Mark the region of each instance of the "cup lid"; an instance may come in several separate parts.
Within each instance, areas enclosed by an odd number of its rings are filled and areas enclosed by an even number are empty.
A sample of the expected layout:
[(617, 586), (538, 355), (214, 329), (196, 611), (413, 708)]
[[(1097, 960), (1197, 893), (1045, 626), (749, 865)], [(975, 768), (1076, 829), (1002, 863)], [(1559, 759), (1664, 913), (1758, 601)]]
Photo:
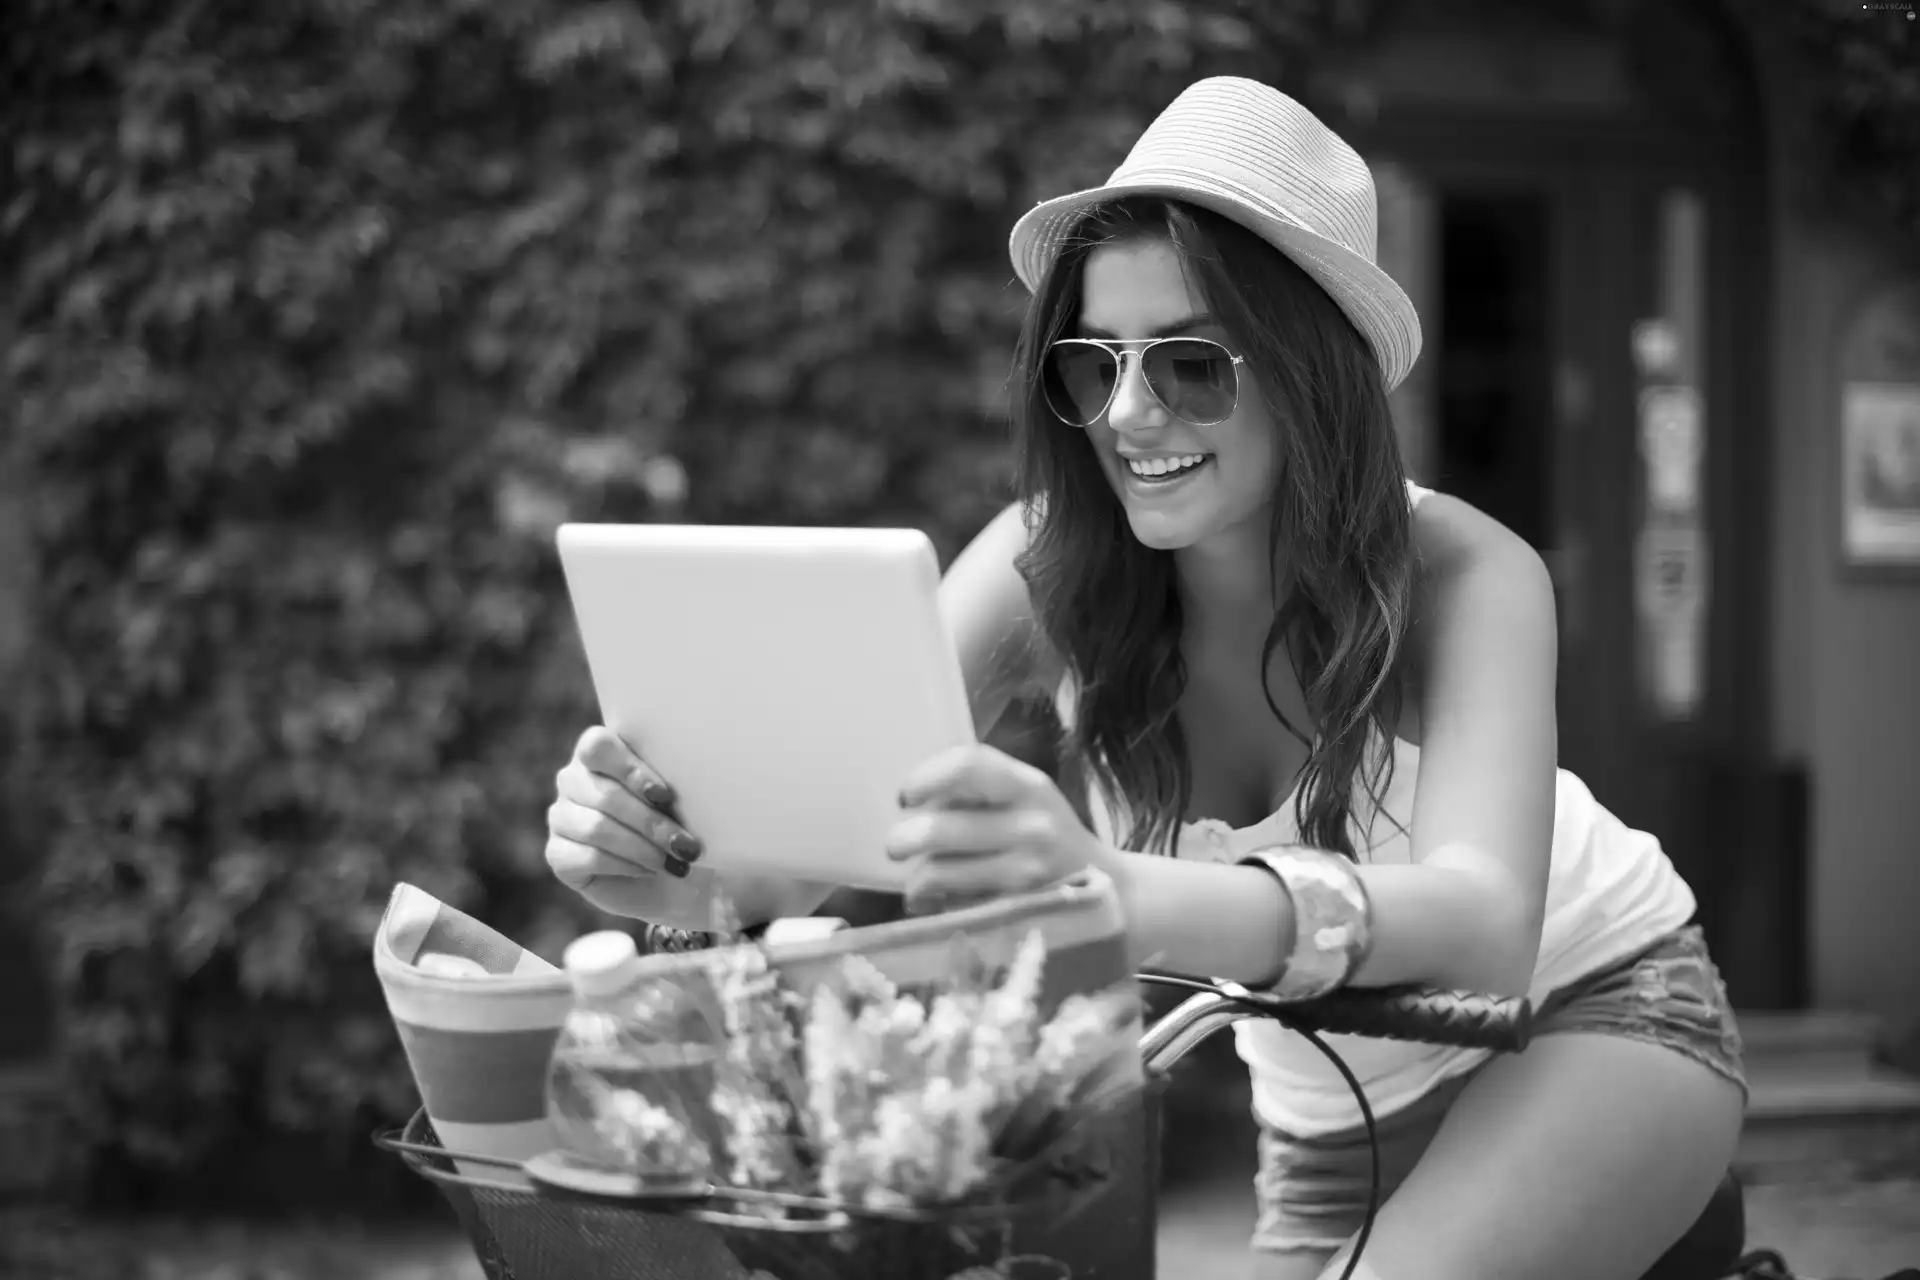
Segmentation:
[(585, 935), (570, 943), (563, 955), (563, 965), (576, 992), (581, 995), (604, 995), (617, 991), (630, 982), (639, 964), (638, 948), (632, 936), (620, 930), (604, 930)]

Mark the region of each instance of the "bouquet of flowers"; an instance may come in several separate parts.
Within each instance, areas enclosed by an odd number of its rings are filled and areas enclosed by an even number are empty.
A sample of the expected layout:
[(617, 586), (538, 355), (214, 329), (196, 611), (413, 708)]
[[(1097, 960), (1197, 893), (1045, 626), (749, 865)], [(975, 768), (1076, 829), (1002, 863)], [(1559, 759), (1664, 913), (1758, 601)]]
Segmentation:
[[(1025, 933), (1004, 965), (995, 965), (965, 936), (956, 936), (940, 981), (904, 990), (861, 955), (849, 954), (809, 990), (797, 990), (757, 944), (733, 944), (700, 953), (697, 972), (714, 1070), (707, 1076), (672, 1076), (676, 1089), (711, 1088), (709, 1097), (643, 1098), (626, 1089), (608, 1090), (594, 1117), (600, 1140), (611, 1149), (703, 1149), (719, 1197), (767, 1224), (773, 1253), (754, 1259), (773, 1280), (873, 1275), (896, 1280), (1006, 1274), (966, 1265), (1004, 1257), (1015, 1214), (1042, 1208), (1056, 1216), (1100, 1183), (1099, 1117), (1138, 1091), (1137, 997), (1131, 984), (1067, 998), (1043, 1018), (1041, 994), (1048, 949), (1038, 929)], [(833, 1215), (832, 1259), (801, 1259), (780, 1223)]]

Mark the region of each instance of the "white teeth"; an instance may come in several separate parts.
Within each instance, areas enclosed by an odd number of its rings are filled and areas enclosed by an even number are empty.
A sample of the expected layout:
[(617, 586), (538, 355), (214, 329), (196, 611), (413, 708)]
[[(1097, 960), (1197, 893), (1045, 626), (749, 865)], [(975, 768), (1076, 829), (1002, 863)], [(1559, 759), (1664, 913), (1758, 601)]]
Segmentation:
[(1195, 454), (1172, 458), (1144, 459), (1135, 459), (1126, 461), (1129, 469), (1139, 476), (1152, 476), (1163, 475), (1187, 469), (1204, 461), (1206, 455)]

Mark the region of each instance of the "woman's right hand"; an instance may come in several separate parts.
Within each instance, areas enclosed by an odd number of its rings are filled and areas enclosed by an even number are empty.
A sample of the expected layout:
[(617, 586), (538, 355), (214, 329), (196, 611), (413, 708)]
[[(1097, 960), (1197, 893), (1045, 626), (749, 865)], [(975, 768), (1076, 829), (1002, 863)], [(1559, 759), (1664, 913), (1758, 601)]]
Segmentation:
[(607, 726), (594, 726), (583, 733), (570, 760), (556, 775), (557, 797), (550, 809), (546, 858), (557, 877), (599, 909), (618, 915), (677, 925), (690, 909), (701, 918), (683, 927), (709, 927), (707, 877), (688, 878), (703, 849), (697, 836), (683, 828), (672, 814), (673, 789)]
[(713, 929), (716, 899), (723, 895), (742, 924), (756, 924), (782, 916), (810, 914), (833, 892), (831, 885), (758, 875), (717, 877), (695, 866), (703, 850), (699, 838), (682, 826), (672, 811), (674, 790), (610, 728), (596, 725), (582, 733), (570, 762), (556, 775), (557, 798), (550, 808), (546, 861), (559, 879), (604, 912), (687, 929)]

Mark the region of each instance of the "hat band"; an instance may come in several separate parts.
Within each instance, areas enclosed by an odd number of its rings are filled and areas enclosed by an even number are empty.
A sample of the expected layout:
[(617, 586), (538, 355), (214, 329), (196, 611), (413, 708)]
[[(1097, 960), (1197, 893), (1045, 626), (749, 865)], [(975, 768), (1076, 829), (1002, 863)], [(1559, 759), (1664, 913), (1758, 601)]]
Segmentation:
[(1117, 171), (1105, 185), (1162, 184), (1177, 188), (1203, 190), (1251, 207), (1263, 216), (1330, 241), (1372, 262), (1373, 250), (1360, 246), (1374, 237), (1353, 235), (1354, 228), (1313, 225), (1261, 190), (1214, 170), (1174, 164), (1157, 164)]

